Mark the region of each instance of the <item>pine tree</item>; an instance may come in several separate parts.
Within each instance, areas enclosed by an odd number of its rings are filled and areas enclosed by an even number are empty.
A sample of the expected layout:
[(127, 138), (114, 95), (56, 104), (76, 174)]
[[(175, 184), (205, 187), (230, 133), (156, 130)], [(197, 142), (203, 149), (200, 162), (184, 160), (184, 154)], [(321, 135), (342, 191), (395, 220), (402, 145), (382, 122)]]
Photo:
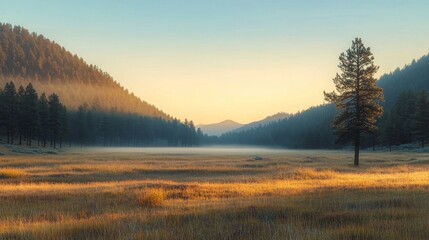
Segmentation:
[(395, 115), (396, 126), (395, 130), (399, 136), (398, 144), (409, 143), (413, 141), (413, 116), (415, 115), (416, 107), (416, 93), (411, 91), (405, 91), (399, 95), (392, 109)]
[(55, 148), (56, 148), (57, 141), (60, 139), (61, 127), (62, 121), (61, 123), (61, 118), (62, 106), (59, 99), (58, 95), (54, 93), (49, 96), (48, 100), (49, 108), (49, 124), (51, 131), (51, 146)]
[(27, 146), (31, 146), (32, 142), (32, 138), (33, 138), (36, 132), (39, 127), (40, 121), (39, 123), (38, 101), (38, 96), (36, 91), (33, 87), (31, 83), (30, 83), (26, 86), (25, 90), (23, 104), (23, 108), (24, 112), (23, 113), (25, 121), (24, 128), (25, 126), (25, 133), (27, 141)]
[(421, 147), (423, 148), (427, 139), (429, 138), (429, 107), (428, 96), (426, 91), (422, 91), (417, 95), (416, 102), (416, 109), (413, 120), (413, 126), (415, 138), (421, 143)]
[(105, 147), (107, 146), (107, 142), (109, 134), (110, 123), (109, 119), (106, 114), (103, 114), (102, 120), (101, 121), (101, 125), (99, 131), (100, 129), (100, 134), (103, 140), (103, 146)]
[(25, 90), (22, 85), (18, 89), (16, 98), (17, 106), (17, 127), (19, 138), (19, 145), (22, 145), (22, 140), (25, 130), (26, 121), (25, 116), (25, 111), (26, 111), (24, 102), (25, 94)]
[(6, 83), (3, 93), (4, 112), (5, 114), (5, 123), (7, 134), (7, 143), (12, 144), (13, 144), (14, 137), (16, 129), (17, 106), (16, 95), (16, 90), (15, 86), (13, 82), (9, 82), (11, 83)]
[(0, 44), (0, 74), (2, 74), (2, 69), (6, 62), (6, 54), (3, 52), (2, 47)]
[(68, 134), (69, 128), (69, 124), (67, 112), (67, 108), (63, 105), (61, 103), (60, 116), (60, 132), (59, 134), (60, 146), (61, 149), (63, 142), (66, 138)]
[(47, 140), (50, 133), (49, 106), (48, 101), (45, 94), (43, 93), (40, 97), (38, 103), (39, 117), (40, 123), (39, 136), (43, 147), (46, 147)]
[(89, 145), (94, 143), (96, 134), (96, 127), (94, 123), (93, 115), (92, 111), (88, 110), (85, 115), (85, 121), (86, 129), (84, 137), (85, 135), (85, 143)]
[(386, 144), (391, 152), (392, 145), (400, 144), (400, 133), (398, 130), (400, 124), (399, 123), (399, 118), (398, 114), (394, 111), (390, 111), (389, 113), (384, 114), (381, 120), (381, 125), (380, 129), (381, 133), (381, 143), (386, 146)]
[(341, 54), (339, 58), (340, 62), (338, 66), (341, 70), (341, 74), (337, 74), (333, 80), (336, 86), (337, 93), (335, 91), (328, 93), (324, 92), (325, 100), (336, 104), (336, 108), (339, 114), (333, 121), (333, 125), (338, 143), (345, 143), (353, 141), (355, 150), (354, 165), (359, 167), (359, 155), (361, 136), (364, 133), (373, 134), (377, 129), (376, 122), (383, 112), (382, 108), (379, 104), (383, 99), (382, 90), (376, 86), (376, 80), (374, 76), (379, 67), (374, 64), (374, 57), (369, 48), (366, 48), (360, 38), (356, 38), (352, 43), (351, 48)]
[(77, 136), (77, 140), (81, 147), (84, 147), (86, 142), (84, 141), (86, 140), (85, 137), (88, 131), (85, 119), (85, 114), (86, 110), (85, 107), (81, 106), (80, 106), (76, 114), (76, 121), (75, 123)]
[(197, 145), (200, 145), (204, 137), (204, 135), (201, 129), (199, 127), (197, 130)]
[(3, 131), (2, 131), (6, 124), (6, 118), (7, 116), (5, 110), (5, 103), (4, 98), (3, 89), (0, 88), (0, 130), (3, 136)]

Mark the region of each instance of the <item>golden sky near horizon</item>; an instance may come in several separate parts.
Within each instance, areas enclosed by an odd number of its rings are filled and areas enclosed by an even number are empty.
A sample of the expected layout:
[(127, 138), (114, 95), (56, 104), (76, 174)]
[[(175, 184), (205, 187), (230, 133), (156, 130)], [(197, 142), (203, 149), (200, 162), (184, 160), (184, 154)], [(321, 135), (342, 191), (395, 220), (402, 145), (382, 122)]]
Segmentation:
[(45, 36), (110, 74), (118, 82), (137, 96), (167, 113), (182, 120), (193, 120), (195, 124), (220, 122), (229, 119), (242, 123), (256, 121), (279, 112), (293, 113), (323, 103), (323, 91), (333, 91), (332, 78), (336, 75), (339, 54), (349, 48), (353, 39), (358, 36), (373, 50), (376, 64), (380, 66), (378, 75), (392, 71), (421, 57), (429, 52), (429, 19), (427, 15), (429, 1), (373, 0), (349, 1), (338, 0), (322, 1), (317, 0), (295, 1), (225, 0), (209, 1), (195, 0), (181, 1), (167, 0), (163, 1), (67, 0), (34, 0), (20, 1), (0, 0), (0, 4), (8, 7), (0, 8), (0, 21), (22, 26)]

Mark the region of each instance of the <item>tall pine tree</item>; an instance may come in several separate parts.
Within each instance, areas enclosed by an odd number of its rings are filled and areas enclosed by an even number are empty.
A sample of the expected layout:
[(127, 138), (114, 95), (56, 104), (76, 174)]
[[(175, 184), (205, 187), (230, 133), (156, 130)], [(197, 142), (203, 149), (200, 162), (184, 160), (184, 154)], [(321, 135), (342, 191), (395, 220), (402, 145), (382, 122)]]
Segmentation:
[(25, 134), (27, 141), (27, 145), (31, 147), (33, 137), (35, 136), (36, 132), (39, 128), (39, 124), (40, 124), (39, 120), (38, 103), (38, 96), (36, 91), (33, 87), (31, 83), (30, 83), (26, 86), (25, 90), (23, 104), (23, 110), (24, 110), (23, 114), (25, 117), (25, 125), (24, 123), (25, 129)]
[(360, 38), (356, 38), (352, 43), (351, 48), (341, 54), (339, 58), (340, 62), (338, 66), (342, 72), (333, 79), (337, 92), (333, 91), (329, 93), (324, 92), (325, 100), (336, 104), (339, 115), (334, 119), (333, 124), (337, 138), (337, 142), (342, 143), (353, 142), (355, 150), (354, 165), (359, 167), (359, 154), (361, 137), (363, 133), (373, 134), (377, 129), (376, 122), (383, 112), (382, 108), (379, 104), (383, 99), (382, 89), (378, 88), (374, 76), (378, 69), (374, 62), (374, 57), (369, 48), (366, 48)]
[(61, 118), (63, 109), (58, 96), (55, 93), (50, 95), (48, 99), (49, 111), (49, 124), (51, 131), (51, 146), (55, 148), (57, 143), (60, 139), (62, 121)]
[(16, 111), (17, 109), (16, 115), (17, 125), (17, 129), (19, 137), (19, 145), (23, 144), (22, 143), (22, 139), (24, 134), (26, 122), (25, 113), (26, 109), (25, 108), (24, 102), (25, 90), (23, 86), (20, 86), (18, 89), (16, 99), (17, 106)]
[(16, 90), (15, 86), (13, 82), (9, 82), (11, 83), (6, 83), (5, 87), (3, 91), (3, 100), (5, 119), (5, 125), (7, 133), (7, 143), (12, 144), (13, 144), (14, 140), (14, 136), (16, 131), (17, 123), (16, 125), (17, 117), (17, 111)]
[(50, 134), (50, 127), (49, 106), (48, 101), (45, 94), (43, 92), (39, 99), (38, 103), (39, 119), (40, 123), (39, 134), (39, 138), (43, 147), (46, 147), (47, 140)]
[(382, 144), (388, 146), (389, 150), (390, 152), (392, 148), (392, 145), (395, 145), (400, 143), (400, 132), (398, 131), (400, 123), (399, 122), (399, 118), (398, 114), (394, 111), (390, 111), (390, 112), (383, 114), (382, 118), (381, 119), (381, 125), (380, 129), (381, 133), (380, 135), (381, 141)]

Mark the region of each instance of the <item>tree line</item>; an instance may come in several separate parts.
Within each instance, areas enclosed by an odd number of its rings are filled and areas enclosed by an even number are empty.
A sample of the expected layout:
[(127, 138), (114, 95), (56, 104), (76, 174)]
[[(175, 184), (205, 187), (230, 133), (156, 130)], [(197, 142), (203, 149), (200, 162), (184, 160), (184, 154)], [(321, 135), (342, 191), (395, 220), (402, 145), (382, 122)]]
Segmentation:
[(0, 121), (1, 133), (6, 139), (6, 143), (11, 144), (16, 143), (20, 145), (24, 144), (31, 147), (33, 140), (37, 140), (38, 145), (45, 146), (49, 145), (55, 148), (59, 143), (60, 147), (67, 132), (67, 109), (60, 101), (59, 96), (54, 93), (48, 96), (48, 98), (43, 92), (40, 97), (30, 82), (25, 88), (22, 86), (16, 88), (14, 82), (8, 82), (0, 92)]
[(423, 148), (429, 139), (429, 102), (427, 90), (422, 90), (420, 91), (406, 91), (399, 95), (390, 111), (386, 112), (381, 119), (379, 125), (380, 133), (378, 137), (378, 144), (386, 146), (391, 150), (392, 146), (409, 143), (418, 142)]
[(128, 113), (128, 114), (113, 111), (107, 112), (101, 111), (94, 107), (90, 107), (85, 104), (79, 107), (77, 111), (70, 111), (62, 104), (58, 95), (54, 93), (47, 97), (43, 92), (40, 96), (30, 82), (25, 88), (21, 86), (17, 88), (13, 82), (8, 82), (0, 92), (0, 136), (5, 143), (32, 146), (35, 141), (38, 146), (62, 147), (65, 143), (71, 146), (189, 146), (198, 145), (201, 131), (196, 129), (192, 121), (182, 122), (176, 119), (168, 120), (158, 117), (151, 117)]
[(76, 144), (80, 146), (104, 146), (108, 147), (113, 146), (195, 146), (199, 144), (198, 133), (202, 130), (196, 129), (192, 121), (185, 120), (183, 123), (176, 119), (168, 120), (132, 114), (127, 114), (115, 112), (105, 112), (92, 108), (87, 105), (81, 105), (78, 110), (69, 114), (70, 128), (70, 133), (68, 137), (69, 144)]

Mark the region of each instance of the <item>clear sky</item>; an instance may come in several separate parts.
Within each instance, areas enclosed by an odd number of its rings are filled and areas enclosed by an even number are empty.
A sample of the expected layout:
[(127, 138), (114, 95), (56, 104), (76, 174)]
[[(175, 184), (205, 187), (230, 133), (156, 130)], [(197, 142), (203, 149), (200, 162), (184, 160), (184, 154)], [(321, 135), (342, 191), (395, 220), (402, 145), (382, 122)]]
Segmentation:
[(89, 63), (97, 65), (142, 99), (156, 106), (165, 112), (183, 120), (187, 118), (197, 123), (212, 123), (230, 119), (243, 123), (254, 121), (279, 112), (293, 113), (323, 103), (323, 90), (333, 90), (332, 79), (337, 71), (338, 55), (350, 46), (353, 37), (362, 37), (366, 45), (371, 47), (380, 68), (379, 75), (403, 66), (429, 52), (429, 1), (379, 0), (346, 1), (342, 0), (310, 0), (306, 1), (270, 0), (114, 0), (0, 0), (0, 21), (22, 26), (47, 37), (82, 57)]

